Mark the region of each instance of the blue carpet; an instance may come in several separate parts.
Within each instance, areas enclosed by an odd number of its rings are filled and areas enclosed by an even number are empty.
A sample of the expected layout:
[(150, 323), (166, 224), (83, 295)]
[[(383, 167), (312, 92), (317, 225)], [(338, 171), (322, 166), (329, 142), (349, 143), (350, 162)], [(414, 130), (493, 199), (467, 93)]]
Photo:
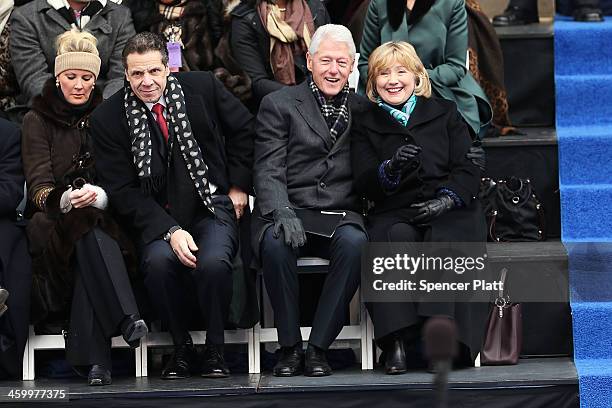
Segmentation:
[(575, 356), (579, 379), (581, 407), (596, 408), (612, 408), (612, 402), (612, 29), (612, 17), (607, 17), (603, 23), (577, 23), (566, 17), (555, 18), (555, 56), (556, 124), (559, 143), (559, 168), (562, 220), (562, 239), (568, 249)]

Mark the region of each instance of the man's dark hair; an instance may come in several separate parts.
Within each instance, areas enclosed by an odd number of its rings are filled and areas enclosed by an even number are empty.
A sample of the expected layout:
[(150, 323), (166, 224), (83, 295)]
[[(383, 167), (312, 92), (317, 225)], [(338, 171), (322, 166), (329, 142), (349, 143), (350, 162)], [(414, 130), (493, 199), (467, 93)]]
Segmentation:
[(122, 52), (122, 62), (125, 69), (127, 69), (127, 56), (134, 53), (143, 54), (152, 51), (160, 51), (163, 65), (168, 65), (168, 52), (166, 46), (166, 42), (163, 36), (161, 35), (150, 32), (142, 32), (135, 35), (128, 40)]

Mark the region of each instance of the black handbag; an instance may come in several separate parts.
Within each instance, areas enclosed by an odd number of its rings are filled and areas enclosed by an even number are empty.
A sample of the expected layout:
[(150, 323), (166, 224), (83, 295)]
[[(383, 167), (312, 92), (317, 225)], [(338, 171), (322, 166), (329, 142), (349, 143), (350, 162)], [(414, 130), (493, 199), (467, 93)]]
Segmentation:
[(488, 240), (496, 242), (541, 241), (546, 239), (544, 210), (536, 195), (530, 180), (514, 177), (508, 179), (495, 181), (489, 178), (482, 178), (479, 196), (487, 217), (488, 229)]

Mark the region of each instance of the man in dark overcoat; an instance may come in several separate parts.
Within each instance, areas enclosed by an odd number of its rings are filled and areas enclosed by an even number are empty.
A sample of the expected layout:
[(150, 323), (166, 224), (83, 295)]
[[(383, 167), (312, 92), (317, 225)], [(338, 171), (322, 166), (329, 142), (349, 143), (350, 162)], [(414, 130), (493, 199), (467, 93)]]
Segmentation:
[[(324, 376), (332, 373), (324, 353), (341, 330), (350, 302), (360, 282), (360, 250), (367, 240), (360, 211), (362, 202), (353, 190), (349, 156), (351, 125), (350, 102), (358, 96), (349, 93), (348, 78), (353, 67), (355, 48), (350, 32), (345, 27), (331, 24), (319, 27), (313, 36), (307, 57), (307, 66), (312, 75), (298, 86), (284, 88), (268, 95), (262, 100), (256, 127), (254, 177), (256, 196), (253, 237), (255, 250), (261, 260), (266, 287), (272, 303), (282, 356), (273, 371), (276, 376), (290, 376), (304, 373), (310, 376)], [(331, 261), (315, 314), (305, 358), (305, 366), (302, 366), (302, 341), (299, 322), (298, 282), (296, 260), (304, 255), (325, 257)], [(341, 213), (325, 214), (320, 211)]]
[(31, 266), (31, 261), (27, 248), (27, 242), (24, 225), (16, 221), (16, 209), (23, 197), (24, 191), (24, 177), (22, 168), (20, 131), (16, 124), (0, 118), (0, 303), (0, 371), (0, 379), (11, 378), (21, 378), (23, 355), (28, 333), (30, 302), (30, 291), (32, 275)]
[[(124, 88), (100, 106), (92, 115), (91, 125), (98, 175), (120, 220), (129, 228), (140, 251), (142, 272), (149, 296), (158, 314), (171, 333), (175, 347), (174, 354), (161, 373), (164, 379), (184, 378), (190, 376), (194, 355), (192, 341), (188, 332), (190, 316), (202, 313), (207, 327), (206, 349), (202, 376), (223, 377), (230, 374), (223, 359), (224, 329), (232, 296), (232, 261), (238, 252), (238, 234), (237, 219), (242, 216), (252, 184), (252, 160), (253, 118), (243, 105), (209, 72), (193, 72), (170, 75), (165, 41), (157, 34), (142, 32), (130, 39), (122, 53), (127, 82)], [(194, 293), (196, 302), (188, 302)]]
[(102, 90), (104, 98), (108, 98), (121, 88), (123, 72), (121, 61), (121, 52), (127, 40), (135, 34), (130, 10), (126, 7), (110, 0), (35, 0), (20, 7), (15, 8), (10, 18), (10, 53), (14, 69), (22, 94), (23, 102), (27, 102), (42, 92), (44, 83), (53, 76), (54, 64), (56, 54), (55, 39), (66, 31), (73, 29), (85, 30), (91, 33), (97, 40), (97, 47), (101, 61), (100, 73), (96, 81), (96, 87)]

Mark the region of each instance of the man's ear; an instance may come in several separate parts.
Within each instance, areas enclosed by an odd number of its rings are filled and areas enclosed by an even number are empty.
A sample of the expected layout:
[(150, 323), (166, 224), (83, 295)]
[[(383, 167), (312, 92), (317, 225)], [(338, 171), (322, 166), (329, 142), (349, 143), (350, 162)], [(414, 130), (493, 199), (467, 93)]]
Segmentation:
[(166, 64), (165, 67), (165, 73), (166, 75), (164, 76), (168, 77), (170, 75), (170, 71), (171, 72), (168, 64)]
[(124, 69), (124, 72), (126, 80), (129, 82), (129, 79), (127, 69)]
[(313, 58), (309, 51), (308, 53), (307, 51), (306, 55), (307, 63), (307, 68), (312, 74), (313, 68)]

